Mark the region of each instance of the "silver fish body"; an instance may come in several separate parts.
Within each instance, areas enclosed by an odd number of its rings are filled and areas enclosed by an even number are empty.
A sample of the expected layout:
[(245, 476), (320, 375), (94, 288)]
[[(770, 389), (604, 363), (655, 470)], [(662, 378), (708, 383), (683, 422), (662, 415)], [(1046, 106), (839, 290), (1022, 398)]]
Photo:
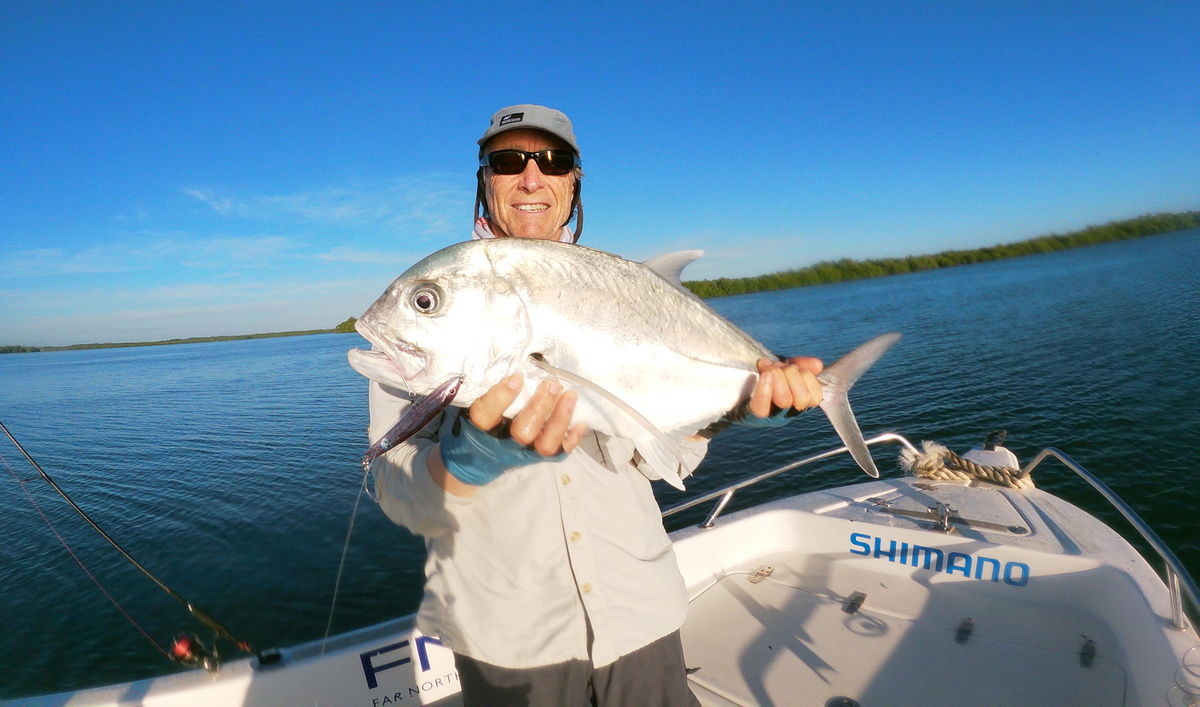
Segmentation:
[[(452, 404), (466, 407), (499, 381), (516, 372), (524, 377), (526, 386), (506, 414), (511, 416), (522, 408), (542, 380), (554, 376), (580, 394), (573, 420), (603, 433), (635, 440), (640, 453), (661, 477), (679, 486), (673, 449), (685, 437), (713, 423), (746, 402), (757, 379), (756, 360), (778, 358), (765, 347), (712, 310), (679, 283), (678, 274), (699, 252), (680, 253), (639, 264), (599, 250), (551, 241), (505, 238), (462, 242), (432, 254), (402, 274), (360, 318), (356, 328), (373, 346), (373, 351), (350, 350), (349, 362), (361, 374), (386, 385), (422, 396), (455, 377), (463, 381)], [(846, 384), (839, 393), (837, 363), (821, 376), (826, 399), (822, 406), (839, 427), (830, 408), (844, 404)], [(856, 369), (842, 372), (850, 384), (899, 336), (889, 334)], [(863, 440), (846, 402), (844, 415), (853, 425), (851, 450)], [(864, 445), (855, 458), (877, 476)]]

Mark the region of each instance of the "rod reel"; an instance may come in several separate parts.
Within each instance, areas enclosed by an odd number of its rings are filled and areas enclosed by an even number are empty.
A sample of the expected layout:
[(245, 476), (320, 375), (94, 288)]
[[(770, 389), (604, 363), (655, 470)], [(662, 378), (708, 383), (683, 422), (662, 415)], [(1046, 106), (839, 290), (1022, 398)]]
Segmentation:
[(215, 637), (211, 650), (195, 633), (187, 632), (181, 632), (174, 635), (169, 654), (171, 659), (175, 662), (190, 668), (202, 667), (210, 672), (218, 672), (220, 667), (220, 659), (217, 651)]

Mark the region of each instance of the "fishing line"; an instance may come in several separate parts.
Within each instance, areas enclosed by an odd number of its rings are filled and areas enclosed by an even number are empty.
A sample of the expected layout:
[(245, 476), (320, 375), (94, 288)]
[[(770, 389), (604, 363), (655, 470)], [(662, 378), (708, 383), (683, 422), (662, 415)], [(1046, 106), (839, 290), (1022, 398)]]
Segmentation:
[(356, 496), (339, 562), (325, 633), (322, 640), (321, 655), (324, 655), (332, 624), (349, 546), (361, 499), (364, 493), (369, 494), (367, 487), (367, 481), (369, 473), (369, 464), (364, 464), (364, 470), (362, 480)]
[(410, 404), (390, 430), (372, 444), (365, 454), (362, 461), (363, 475), (356, 496), (340, 558), (331, 605), (321, 649), (322, 656), (330, 633), (349, 546), (361, 499), (364, 494), (376, 501), (367, 486), (367, 482), (373, 460), (418, 432), (444, 411), (453, 401), (464, 380), (463, 375), (449, 377), (431, 391)]
[[(251, 654), (252, 650), (248, 642), (235, 636), (225, 626), (164, 583), (134, 558), (110, 536), (75, 503), (42, 468), (23, 447), (0, 420), (0, 428), (16, 448), (41, 476), (90, 526), (125, 558), (171, 597), (184, 606), (193, 617), (213, 630), (216, 635), (230, 642), (244, 652)], [(18, 481), (28, 494), (23, 482)], [(63, 539), (59, 535), (60, 543)]]
[(0, 455), (6, 468), (23, 491), (30, 502), (47, 526), (83, 571), (102, 593), (136, 630), (142, 634), (157, 650), (167, 657), (171, 657), (167, 650), (151, 637), (142, 627), (104, 587), (86, 566), (58, 531), (43, 511), (33, 496), (25, 485), (27, 480), (22, 480), (18, 477), (5, 456)]

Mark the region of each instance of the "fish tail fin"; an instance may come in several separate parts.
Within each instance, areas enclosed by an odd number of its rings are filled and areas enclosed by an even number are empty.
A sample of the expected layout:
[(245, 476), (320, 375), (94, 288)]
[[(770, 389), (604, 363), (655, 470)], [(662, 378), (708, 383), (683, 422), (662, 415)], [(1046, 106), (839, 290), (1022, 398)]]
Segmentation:
[(899, 333), (889, 333), (874, 338), (839, 359), (820, 374), (818, 378), (822, 385), (823, 399), (820, 406), (854, 459), (867, 474), (878, 479), (879, 473), (848, 401), (848, 392), (858, 379), (893, 345), (902, 337)]

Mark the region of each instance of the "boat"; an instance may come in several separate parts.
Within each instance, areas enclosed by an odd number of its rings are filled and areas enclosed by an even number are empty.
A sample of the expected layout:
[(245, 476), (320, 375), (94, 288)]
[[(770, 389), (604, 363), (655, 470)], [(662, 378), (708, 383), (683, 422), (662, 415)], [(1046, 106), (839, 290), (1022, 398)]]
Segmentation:
[[(994, 440), (960, 456), (931, 445), (916, 446), (896, 433), (868, 439), (869, 446), (897, 445), (909, 469), (907, 475), (804, 493), (725, 513), (729, 501), (742, 489), (810, 464), (824, 463), (847, 452), (839, 447), (745, 479), (668, 508), (663, 516), (712, 508), (701, 523), (671, 533), (691, 607), (682, 634), (692, 690), (705, 707), (753, 705), (822, 705), (829, 707), (931, 705), (1200, 706), (1200, 638), (1195, 630), (1200, 591), (1178, 559), (1130, 507), (1090, 472), (1055, 447), (1045, 449), (1022, 468), (1012, 453)], [(5, 707), (125, 706), (186, 707), (461, 705), (453, 656), (432, 637), (422, 636), (409, 615), (330, 638), (234, 660), (147, 680), (2, 702)], [(1165, 565), (1162, 577), (1119, 532), (1076, 506), (1033, 485), (1033, 471), (1049, 458), (1058, 461), (1090, 484), (1122, 514)]]

